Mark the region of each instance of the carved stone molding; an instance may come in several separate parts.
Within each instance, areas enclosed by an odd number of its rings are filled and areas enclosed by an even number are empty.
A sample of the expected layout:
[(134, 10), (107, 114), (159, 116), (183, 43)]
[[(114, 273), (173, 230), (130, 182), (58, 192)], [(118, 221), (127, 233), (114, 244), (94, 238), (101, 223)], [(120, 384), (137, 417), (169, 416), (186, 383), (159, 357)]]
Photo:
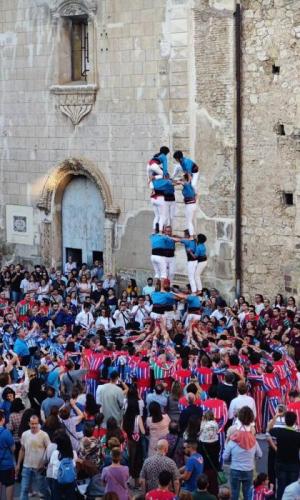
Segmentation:
[(62, 113), (66, 115), (72, 122), (75, 127), (82, 119), (85, 116), (92, 110), (96, 97), (97, 89), (96, 85), (89, 84), (87, 85), (55, 85), (50, 87), (50, 91), (54, 94), (58, 96), (58, 107)]
[(50, 0), (50, 10), (54, 18), (65, 16), (79, 16), (93, 14), (97, 11), (97, 0), (63, 0), (65, 1), (57, 0)]
[(113, 201), (110, 187), (105, 178), (104, 174), (94, 165), (89, 161), (85, 159), (68, 158), (51, 172), (45, 184), (37, 206), (47, 214), (51, 213), (51, 207), (53, 196), (60, 186), (64, 184), (65, 179), (71, 176), (82, 175), (88, 178), (98, 186), (104, 201), (105, 207), (105, 216), (111, 220), (116, 220), (120, 212), (120, 208), (113, 204)]

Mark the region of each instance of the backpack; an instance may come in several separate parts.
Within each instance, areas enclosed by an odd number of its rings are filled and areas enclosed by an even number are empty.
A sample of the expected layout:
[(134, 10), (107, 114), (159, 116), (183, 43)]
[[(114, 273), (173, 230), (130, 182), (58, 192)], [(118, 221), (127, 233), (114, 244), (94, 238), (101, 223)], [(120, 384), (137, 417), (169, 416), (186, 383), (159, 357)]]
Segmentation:
[(74, 483), (76, 480), (76, 471), (73, 463), (73, 459), (69, 458), (65, 458), (60, 461), (60, 464), (58, 469), (57, 480), (59, 484), (67, 484)]

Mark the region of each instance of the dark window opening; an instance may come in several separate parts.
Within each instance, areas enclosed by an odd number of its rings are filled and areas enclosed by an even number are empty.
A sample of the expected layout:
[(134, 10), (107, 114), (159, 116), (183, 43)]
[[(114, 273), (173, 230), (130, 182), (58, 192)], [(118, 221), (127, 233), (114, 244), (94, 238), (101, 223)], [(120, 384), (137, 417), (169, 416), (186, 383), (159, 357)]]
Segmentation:
[(293, 197), (293, 193), (291, 193), (285, 192), (284, 194), (283, 192), (284, 200), (285, 205), (290, 206), (294, 205)]
[(70, 248), (66, 248), (66, 263), (70, 256), (72, 257), (72, 261), (77, 263), (77, 267), (81, 266), (82, 262), (82, 250), (80, 249)]
[(280, 74), (280, 66), (278, 66), (274, 64), (272, 66), (272, 73), (275, 74)]
[(88, 66), (89, 62), (89, 47), (88, 26), (88, 22), (87, 17), (81, 16), (76, 16), (71, 18), (72, 25), (71, 30), (71, 54), (72, 76), (71, 74), (72, 81), (78, 81), (87, 79)]
[(278, 124), (277, 133), (277, 134), (281, 136), (285, 136), (285, 129), (283, 124)]
[(103, 263), (103, 252), (99, 251), (93, 251), (93, 261), (94, 263), (96, 259), (97, 260), (102, 263)]

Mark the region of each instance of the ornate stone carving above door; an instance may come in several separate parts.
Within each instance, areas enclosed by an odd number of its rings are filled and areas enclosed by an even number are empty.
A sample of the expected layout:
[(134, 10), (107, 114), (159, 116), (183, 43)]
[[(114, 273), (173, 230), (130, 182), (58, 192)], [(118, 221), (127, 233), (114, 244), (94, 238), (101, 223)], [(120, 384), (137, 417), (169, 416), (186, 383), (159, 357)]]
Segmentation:
[(58, 109), (69, 118), (75, 126), (91, 111), (95, 101), (97, 90), (97, 85), (87, 84), (89, 85), (55, 85), (50, 88), (50, 91), (57, 96), (58, 103), (57, 104)]

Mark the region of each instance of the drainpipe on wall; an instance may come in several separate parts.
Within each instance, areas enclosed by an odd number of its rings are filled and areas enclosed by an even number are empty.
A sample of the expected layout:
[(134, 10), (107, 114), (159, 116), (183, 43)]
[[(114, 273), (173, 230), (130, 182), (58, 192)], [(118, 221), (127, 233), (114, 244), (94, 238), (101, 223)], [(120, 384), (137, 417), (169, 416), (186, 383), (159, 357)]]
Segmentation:
[(242, 59), (241, 50), (242, 28), (242, 22), (241, 5), (237, 0), (235, 16), (235, 53), (236, 75), (236, 192), (235, 237), (235, 276), (236, 296), (239, 297), (241, 293), (242, 281), (242, 268), (241, 221), (241, 209), (242, 169), (242, 98), (241, 93), (242, 81)]

